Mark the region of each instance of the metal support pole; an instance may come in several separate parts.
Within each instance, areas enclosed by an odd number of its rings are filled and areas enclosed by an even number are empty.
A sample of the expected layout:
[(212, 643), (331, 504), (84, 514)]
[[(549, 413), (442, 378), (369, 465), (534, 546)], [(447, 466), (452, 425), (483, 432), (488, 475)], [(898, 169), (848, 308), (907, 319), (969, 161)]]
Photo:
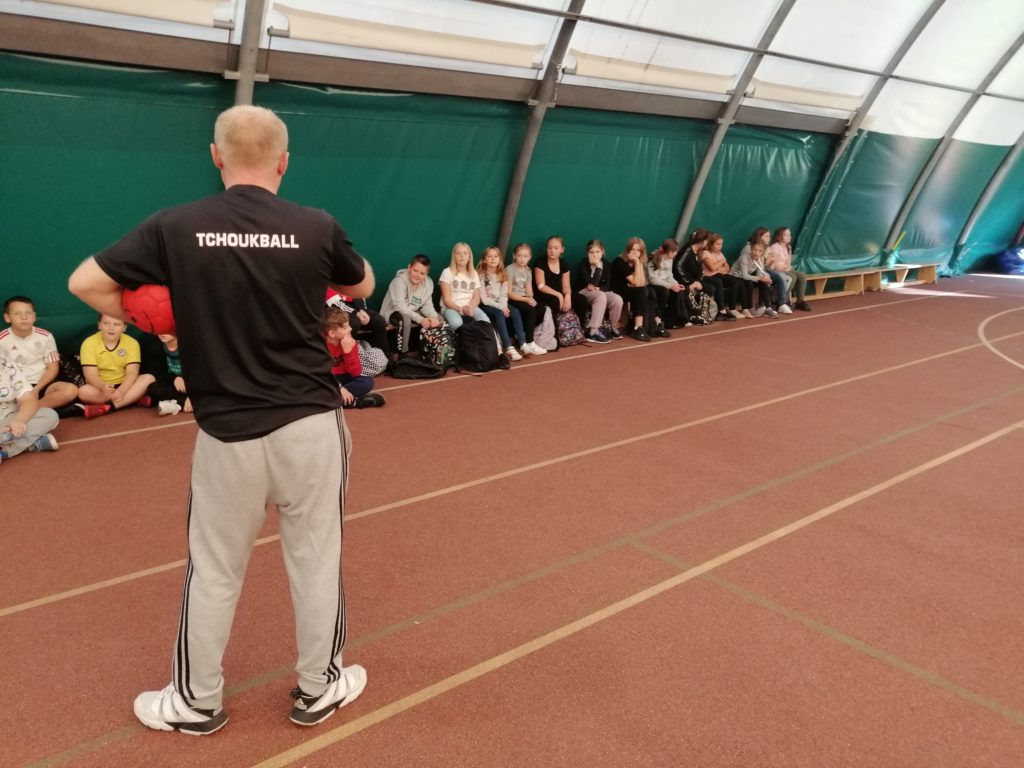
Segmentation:
[(1024, 33), (1022, 33), (1004, 54), (990, 71), (977, 90), (967, 101), (947, 130), (945, 135), (933, 152), (913, 185), (890, 230), (886, 242), (892, 244), (901, 232), (912, 209), (936, 167), (951, 143), (955, 133), (983, 93), (1024, 44)]
[(239, 59), (234, 104), (239, 105), (252, 105), (259, 47), (268, 0), (246, 0), (239, 50)]
[[(699, 198), (726, 133), (732, 124), (750, 82), (764, 56), (764, 53), (754, 53), (749, 59), (735, 86), (731, 97), (719, 117), (715, 132), (706, 150), (700, 167), (689, 192), (675, 234), (675, 239), (682, 243), (687, 232)], [(758, 44), (758, 49), (767, 49), (797, 0), (784, 0), (765, 30)]]
[(993, 198), (1024, 149), (1024, 131), (1000, 163), (972, 210), (957, 239), (953, 254), (948, 266), (951, 270), (956, 270), (960, 261), (961, 252), (978, 220)]
[[(577, 22), (572, 19), (564, 19), (557, 35), (547, 67), (531, 101), (533, 104), (522, 146), (510, 182), (499, 230), (498, 243), (503, 252), (507, 252), (512, 230), (524, 187), (527, 174), (543, 121), (555, 88), (557, 77)], [(573, 14), (580, 14), (586, 0), (571, 0), (569, 12)]]

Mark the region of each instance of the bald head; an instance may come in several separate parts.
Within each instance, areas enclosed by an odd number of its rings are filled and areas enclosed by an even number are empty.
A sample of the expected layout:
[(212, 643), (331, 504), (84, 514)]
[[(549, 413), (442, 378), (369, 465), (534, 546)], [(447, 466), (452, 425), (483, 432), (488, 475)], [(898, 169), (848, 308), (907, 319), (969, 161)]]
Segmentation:
[(233, 170), (264, 171), (275, 168), (288, 149), (287, 127), (274, 112), (261, 107), (241, 105), (227, 109), (218, 116), (214, 130), (214, 143), (224, 168)]

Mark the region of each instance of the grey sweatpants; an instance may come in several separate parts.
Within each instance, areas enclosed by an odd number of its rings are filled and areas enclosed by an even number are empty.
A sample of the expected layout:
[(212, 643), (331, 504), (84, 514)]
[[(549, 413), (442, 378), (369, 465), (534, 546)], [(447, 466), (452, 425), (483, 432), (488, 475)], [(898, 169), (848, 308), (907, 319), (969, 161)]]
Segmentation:
[(282, 549), (291, 589), (296, 629), (298, 683), (306, 694), (318, 695), (340, 676), (342, 650), (346, 633), (345, 601), (341, 577), (342, 520), (351, 440), (340, 409), (299, 419), (261, 438), (238, 442), (222, 442), (200, 430), (194, 452), (188, 514), (189, 549), (177, 639), (172, 662), (172, 679), (177, 691), (196, 708), (211, 709), (221, 706), (224, 686), (222, 662), (249, 557), (264, 520), (267, 503), (278, 505)]

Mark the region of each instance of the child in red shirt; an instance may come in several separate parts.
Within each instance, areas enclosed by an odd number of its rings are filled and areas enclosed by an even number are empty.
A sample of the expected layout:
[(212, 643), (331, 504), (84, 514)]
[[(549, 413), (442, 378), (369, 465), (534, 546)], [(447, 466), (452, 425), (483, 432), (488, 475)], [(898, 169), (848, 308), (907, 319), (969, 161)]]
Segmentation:
[(344, 408), (363, 408), (384, 406), (385, 402), (383, 395), (371, 392), (374, 382), (372, 377), (363, 375), (356, 342), (353, 337), (348, 313), (339, 307), (327, 307), (323, 324), (323, 329), (326, 345), (334, 361), (332, 372), (337, 380)]

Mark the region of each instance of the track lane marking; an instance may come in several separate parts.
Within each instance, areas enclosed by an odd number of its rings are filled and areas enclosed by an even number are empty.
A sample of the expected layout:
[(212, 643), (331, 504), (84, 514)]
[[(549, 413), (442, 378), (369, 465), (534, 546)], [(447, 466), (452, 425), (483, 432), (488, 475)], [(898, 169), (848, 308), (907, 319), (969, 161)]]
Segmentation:
[(929, 471), (1023, 427), (1024, 421), (1019, 421), (834, 503), (731, 550), (525, 643), (477, 664), (315, 737), (256, 764), (252, 768), (282, 768), (377, 724), (381, 723), (569, 637), (685, 583), (766, 546), (909, 479)]
[[(978, 343), (965, 346), (799, 391), (767, 400), (646, 433), (503, 471), (415, 496), (376, 506), (345, 516), (346, 522), (367, 517), (547, 467), (571, 461), (624, 446), (670, 434), (848, 384), (957, 354), (984, 346)], [(64, 591), (0, 609), (0, 618), (106, 588), (116, 586), (183, 566), (187, 560), (181, 559), (172, 562)], [(279, 541), (279, 533), (256, 540), (254, 547)], [(1024, 330), (998, 338), (997, 341), (1024, 336)]]

